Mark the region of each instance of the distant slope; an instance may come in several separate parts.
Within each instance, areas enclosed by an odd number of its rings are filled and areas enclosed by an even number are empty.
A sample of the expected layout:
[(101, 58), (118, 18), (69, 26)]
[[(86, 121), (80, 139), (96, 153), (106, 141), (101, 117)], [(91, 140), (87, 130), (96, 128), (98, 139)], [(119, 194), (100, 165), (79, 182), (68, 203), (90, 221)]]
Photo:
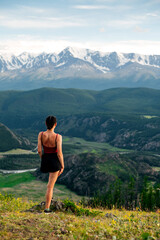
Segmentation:
[(122, 53), (112, 52), (108, 53), (90, 50), (88, 49), (80, 49), (69, 47), (66, 48), (58, 54), (52, 53), (42, 53), (38, 55), (35, 55), (27, 53), (23, 53), (18, 56), (0, 56), (0, 79), (1, 89), (5, 90), (14, 89), (26, 90), (33, 89), (40, 87), (74, 88), (99, 90), (116, 87), (147, 87), (160, 89), (160, 55), (146, 55), (131, 53)]
[[(4, 114), (17, 114), (17, 120), (19, 116), (33, 116), (46, 114), (51, 113), (63, 115), (76, 113), (93, 112), (102, 112), (128, 114), (128, 113), (139, 114), (155, 114), (160, 116), (160, 110), (159, 106), (160, 98), (160, 90), (149, 89), (145, 88), (116, 88), (100, 91), (83, 90), (73, 89), (63, 89), (45, 88), (35, 90), (27, 91), (8, 91), (0, 92), (0, 112)], [(2, 114), (0, 118), (2, 118)]]
[(116, 147), (126, 149), (132, 149), (140, 151), (155, 151), (160, 153), (160, 117), (151, 117), (147, 118), (143, 116), (139, 115), (132, 115), (134, 114), (125, 115), (109, 113), (108, 114), (104, 113), (94, 113), (92, 114), (83, 114), (68, 116), (60, 120), (58, 129), (56, 130), (62, 133), (62, 135), (74, 137), (78, 137), (86, 139), (88, 141), (102, 142), (106, 142)]
[[(107, 142), (116, 147), (148, 151), (160, 151), (160, 99), (160, 90), (149, 89), (145, 88), (118, 88), (98, 91), (71, 89), (62, 89), (44, 88), (30, 91), (12, 91), (0, 92), (0, 121), (4, 123), (12, 129), (24, 129), (28, 128), (36, 131), (36, 134), (43, 129), (45, 129), (45, 124), (44, 122), (47, 115), (56, 115), (58, 120), (58, 125), (56, 130), (66, 136), (77, 137), (83, 138), (89, 141)], [(150, 117), (146, 119), (145, 115), (149, 115)]]
[(9, 150), (18, 148), (22, 148), (27, 149), (31, 148), (31, 144), (30, 143), (27, 139), (22, 139), (24, 138), (19, 137), (12, 132), (14, 131), (11, 131), (8, 127), (7, 128), (4, 124), (0, 123), (0, 152), (8, 151)]

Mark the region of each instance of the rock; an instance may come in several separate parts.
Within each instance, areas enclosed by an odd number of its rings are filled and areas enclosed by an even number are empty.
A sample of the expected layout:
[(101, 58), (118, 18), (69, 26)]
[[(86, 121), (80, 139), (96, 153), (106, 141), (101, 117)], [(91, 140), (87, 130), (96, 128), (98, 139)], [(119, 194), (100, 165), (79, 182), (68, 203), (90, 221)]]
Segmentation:
[(64, 210), (64, 206), (65, 206), (63, 202), (51, 200), (51, 202), (50, 209), (53, 210)]
[(106, 213), (106, 215), (104, 215), (108, 218), (117, 218), (117, 216), (111, 213)]
[[(65, 205), (63, 202), (59, 201), (54, 201), (52, 198), (50, 208), (52, 211), (59, 211), (57, 210), (61, 211), (65, 211), (66, 210)], [(45, 203), (44, 201), (39, 204), (32, 207), (31, 209), (25, 211), (30, 212), (42, 212), (45, 208)]]

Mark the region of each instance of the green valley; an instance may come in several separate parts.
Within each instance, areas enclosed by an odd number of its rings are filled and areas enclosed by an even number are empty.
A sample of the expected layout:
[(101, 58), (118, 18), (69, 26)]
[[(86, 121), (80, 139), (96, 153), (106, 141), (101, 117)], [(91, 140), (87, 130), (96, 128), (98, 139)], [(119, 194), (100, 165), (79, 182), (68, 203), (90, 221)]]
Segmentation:
[[(34, 193), (33, 189), (39, 188), (42, 180), (44, 185), (48, 179), (48, 174), (41, 174), (39, 170), (40, 164), (40, 159), (36, 150), (38, 131), (45, 131), (45, 119), (47, 115), (56, 115), (58, 122), (56, 132), (62, 134), (63, 138), (63, 148), (65, 163), (65, 169), (63, 174), (58, 180), (58, 186), (67, 187), (64, 192), (71, 191), (82, 196), (93, 196), (98, 190), (102, 192), (108, 191), (111, 184), (118, 179), (126, 187), (132, 176), (136, 182), (136, 191), (141, 191), (143, 179), (148, 175), (148, 181), (154, 186), (158, 186), (160, 179), (160, 133), (160, 111), (159, 106), (160, 94), (160, 90), (149, 89), (145, 88), (119, 88), (98, 91), (71, 89), (62, 89), (45, 88), (29, 91), (10, 91), (0, 92), (0, 121), (5, 124), (1, 124), (0, 133), (2, 145), (0, 151), (0, 169), (5, 170), (23, 170), (38, 169), (34, 172), (26, 173), (21, 173), (20, 178), (16, 174), (17, 184), (11, 188), (6, 186), (6, 191), (12, 192), (13, 191), (20, 196), (25, 195), (25, 190), (29, 197)], [(29, 195), (29, 184), (33, 187)], [(32, 176), (33, 179), (29, 177), (25, 182), (25, 176)], [(40, 196), (36, 192), (35, 197)]]

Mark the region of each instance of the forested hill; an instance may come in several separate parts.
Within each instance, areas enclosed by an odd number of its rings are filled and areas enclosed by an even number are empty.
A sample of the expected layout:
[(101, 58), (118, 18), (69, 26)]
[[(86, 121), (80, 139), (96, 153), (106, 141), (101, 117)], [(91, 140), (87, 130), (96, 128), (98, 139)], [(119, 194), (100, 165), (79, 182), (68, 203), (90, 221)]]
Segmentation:
[(101, 91), (81, 90), (75, 89), (63, 89), (45, 88), (29, 91), (0, 91), (0, 111), (1, 115), (0, 120), (3, 118), (2, 114), (8, 116), (16, 113), (17, 120), (19, 116), (33, 116), (52, 113), (60, 115), (81, 113), (88, 112), (93, 112), (127, 114), (143, 114), (156, 115), (160, 116), (160, 110), (159, 106), (160, 98), (160, 90), (151, 89), (143, 88), (117, 88), (109, 89)]
[(31, 148), (31, 142), (30, 144), (29, 140), (23, 138), (14, 134), (13, 131), (11, 131), (8, 127), (7, 128), (4, 124), (0, 123), (0, 152), (8, 151), (9, 150), (18, 148), (29, 149)]

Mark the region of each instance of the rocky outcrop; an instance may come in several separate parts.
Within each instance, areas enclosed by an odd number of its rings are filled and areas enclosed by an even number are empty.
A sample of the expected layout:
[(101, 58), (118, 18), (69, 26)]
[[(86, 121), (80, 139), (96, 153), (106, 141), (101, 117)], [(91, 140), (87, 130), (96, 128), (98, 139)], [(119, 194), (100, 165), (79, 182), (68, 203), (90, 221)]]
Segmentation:
[(67, 135), (73, 137), (81, 137), (89, 141), (102, 142), (106, 142), (116, 147), (120, 148), (131, 149), (141, 151), (160, 151), (160, 133), (159, 135), (160, 127), (160, 118), (155, 119), (146, 119), (141, 117), (137, 117), (132, 119), (127, 119), (127, 117), (123, 116), (122, 119), (120, 117), (105, 115), (101, 114), (89, 115), (83, 115), (85, 116), (79, 115), (63, 119), (60, 120), (59, 124), (59, 128), (63, 135)]
[[(127, 183), (131, 176), (132, 176), (141, 180), (147, 175), (151, 181), (156, 181), (160, 178), (160, 173), (153, 170), (152, 166), (159, 166), (159, 157), (140, 154), (141, 153), (128, 153), (124, 154), (114, 153), (98, 154), (84, 153), (86, 154), (72, 155), (65, 156), (65, 168), (63, 174), (58, 178), (57, 183), (63, 184), (73, 191), (80, 195), (87, 196), (92, 196), (98, 191), (107, 191), (109, 187), (115, 180), (117, 178), (121, 179), (122, 182)], [(48, 182), (48, 174), (42, 174), (38, 168), (34, 174), (37, 178)]]

